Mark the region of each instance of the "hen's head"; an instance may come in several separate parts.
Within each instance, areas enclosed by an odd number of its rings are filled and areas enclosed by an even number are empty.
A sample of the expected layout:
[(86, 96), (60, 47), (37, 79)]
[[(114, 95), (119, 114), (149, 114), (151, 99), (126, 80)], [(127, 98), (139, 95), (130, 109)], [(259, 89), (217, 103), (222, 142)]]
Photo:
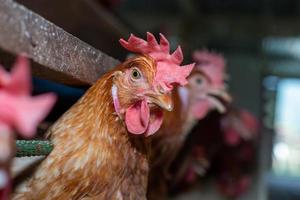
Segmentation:
[(147, 136), (154, 134), (160, 127), (162, 123), (163, 115), (162, 108), (171, 111), (173, 107), (172, 101), (170, 93), (172, 90), (174, 84), (185, 85), (187, 82), (186, 77), (189, 75), (193, 68), (193, 64), (185, 66), (180, 66), (183, 59), (183, 56), (180, 47), (172, 54), (169, 54), (169, 43), (165, 37), (160, 33), (160, 41), (159, 45), (152, 33), (147, 33), (147, 41), (144, 40), (133, 35), (126, 41), (122, 39), (120, 41), (121, 45), (128, 50), (137, 54), (137, 56), (129, 59), (120, 65), (114, 74), (114, 81), (112, 89), (112, 94), (114, 102), (114, 106), (116, 111), (121, 118), (125, 118), (126, 127), (130, 133), (137, 134), (144, 134)]
[(188, 79), (189, 83), (186, 87), (179, 88), (180, 95), (186, 98), (186, 105), (189, 105), (190, 111), (188, 112), (192, 113), (193, 117), (197, 119), (202, 119), (210, 110), (215, 109), (219, 110), (220, 112), (224, 112), (225, 108), (224, 103), (231, 101), (231, 97), (229, 95), (226, 91), (224, 82), (225, 70), (225, 61), (222, 55), (206, 51), (195, 51), (193, 55), (193, 59), (196, 63), (195, 67)]

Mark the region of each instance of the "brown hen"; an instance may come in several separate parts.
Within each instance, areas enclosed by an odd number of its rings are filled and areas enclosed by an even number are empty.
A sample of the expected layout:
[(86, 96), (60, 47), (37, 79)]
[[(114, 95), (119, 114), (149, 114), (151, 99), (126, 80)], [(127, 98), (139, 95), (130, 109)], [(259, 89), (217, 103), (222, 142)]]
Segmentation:
[[(144, 136), (152, 135), (159, 129), (163, 118), (162, 108), (168, 110), (172, 110), (172, 102), (170, 94), (172, 84), (180, 81), (184, 81), (186, 76), (191, 72), (192, 66), (177, 68), (177, 72), (182, 71), (181, 75), (174, 73), (168, 73), (169, 80), (165, 79), (162, 71), (168, 69), (169, 65), (163, 65), (150, 53), (161, 51), (158, 43), (154, 50), (145, 52), (141, 51), (132, 51), (145, 54), (129, 59), (101, 77), (74, 106), (70, 109), (50, 128), (48, 132), (54, 145), (53, 151), (41, 164), (31, 179), (14, 195), (13, 199), (29, 199), (34, 200), (61, 199), (65, 200), (90, 199), (146, 199), (148, 167), (149, 142)], [(137, 41), (142, 42), (147, 42), (132, 35), (128, 42), (121, 40), (121, 44), (129, 49), (126, 45), (131, 45), (133, 36), (135, 46)], [(154, 37), (151, 33), (150, 38)], [(163, 63), (164, 59), (159, 61)]]

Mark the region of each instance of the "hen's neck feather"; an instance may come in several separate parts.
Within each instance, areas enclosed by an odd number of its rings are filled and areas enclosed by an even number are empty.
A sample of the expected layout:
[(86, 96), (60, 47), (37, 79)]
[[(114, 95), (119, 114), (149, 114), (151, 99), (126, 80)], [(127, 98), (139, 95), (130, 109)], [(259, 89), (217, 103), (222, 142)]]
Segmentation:
[(84, 96), (65, 113), (51, 128), (49, 132), (54, 143), (62, 141), (64, 142), (68, 141), (77, 140), (78, 136), (81, 140), (92, 140), (113, 139), (117, 136), (121, 134), (125, 135), (124, 132), (127, 132), (122, 121), (117, 119), (117, 115), (115, 113), (111, 92), (113, 82), (111, 73), (105, 75), (101, 78), (86, 92)]

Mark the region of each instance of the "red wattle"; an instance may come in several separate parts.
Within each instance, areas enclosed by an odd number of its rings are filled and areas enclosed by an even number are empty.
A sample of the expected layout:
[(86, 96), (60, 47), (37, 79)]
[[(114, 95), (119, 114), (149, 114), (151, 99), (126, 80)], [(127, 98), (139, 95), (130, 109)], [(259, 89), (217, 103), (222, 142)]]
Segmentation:
[(130, 133), (135, 134), (143, 134), (146, 130), (148, 127), (149, 120), (150, 116), (150, 111), (146, 101), (144, 100), (136, 103), (128, 108), (125, 115), (125, 121), (127, 129)]
[(145, 136), (149, 136), (154, 134), (160, 127), (162, 123), (163, 119), (163, 112), (158, 109), (151, 111), (151, 113), (148, 105), (145, 99), (144, 101), (140, 101), (129, 107), (126, 111), (125, 117), (125, 121), (127, 129), (130, 133), (139, 135), (140, 134), (145, 134)]
[(160, 110), (155, 110), (150, 113), (150, 119), (149, 123), (148, 128), (146, 131), (145, 135), (148, 136), (152, 135), (157, 132), (159, 128), (160, 128), (163, 121), (163, 112)]

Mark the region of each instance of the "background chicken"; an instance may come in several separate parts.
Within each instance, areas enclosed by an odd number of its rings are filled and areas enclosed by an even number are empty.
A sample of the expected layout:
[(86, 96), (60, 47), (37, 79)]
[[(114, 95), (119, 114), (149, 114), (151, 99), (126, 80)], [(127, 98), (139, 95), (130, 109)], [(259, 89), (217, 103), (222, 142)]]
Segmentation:
[(242, 109), (230, 107), (228, 112), (223, 115), (217, 113), (213, 113), (195, 127), (186, 144), (186, 149), (180, 153), (180, 155), (176, 160), (175, 165), (177, 165), (176, 176), (177, 177), (173, 183), (172, 193), (176, 193), (193, 188), (201, 180), (202, 183), (207, 180), (207, 177), (213, 176), (214, 181), (216, 182), (220, 193), (227, 197), (234, 198), (238, 197), (246, 192), (250, 185), (256, 159), (256, 146), (258, 130), (258, 124), (256, 119), (248, 112)]
[(219, 191), (225, 196), (231, 198), (237, 198), (244, 194), (249, 188), (251, 184), (256, 162), (257, 148), (257, 143), (259, 127), (258, 121), (252, 114), (245, 110), (232, 107), (226, 115), (221, 119), (221, 127), (223, 131), (223, 144), (222, 148), (218, 153), (215, 159), (214, 167), (215, 173), (215, 179), (217, 183)]
[(128, 41), (121, 39), (120, 43), (127, 49), (135, 53), (143, 54), (129, 59), (101, 77), (72, 108), (67, 111), (48, 131), (55, 148), (48, 157), (44, 160), (26, 186), (17, 192), (13, 199), (145, 199), (147, 182), (149, 149), (145, 137), (154, 134), (159, 128), (163, 119), (162, 108), (172, 110), (172, 103), (170, 93), (175, 83), (183, 85), (187, 82), (186, 78), (192, 70), (193, 65), (179, 67), (183, 57), (180, 48), (171, 55), (169, 53), (169, 44), (165, 37), (161, 35), (160, 45), (152, 34), (148, 33), (146, 41), (131, 35)]
[(225, 62), (222, 56), (217, 54), (206, 51), (197, 51), (192, 55), (197, 64), (189, 78), (188, 77), (189, 84), (184, 87), (176, 87), (172, 94), (174, 101), (174, 111), (171, 113), (166, 113), (164, 122), (158, 134), (153, 137), (153, 151), (151, 155), (151, 169), (149, 179), (148, 193), (149, 199), (164, 199), (167, 192), (166, 181), (169, 175), (169, 168), (185, 141), (187, 135), (198, 120), (203, 119), (210, 110), (216, 109), (221, 112), (225, 112), (225, 108), (220, 100), (226, 101), (230, 101), (230, 96), (226, 93), (224, 84)]
[(193, 129), (186, 141), (183, 148), (176, 158), (172, 165), (171, 172), (175, 175), (172, 180), (172, 184), (170, 188), (172, 194), (176, 194), (191, 188), (198, 182), (200, 177), (204, 177), (211, 168), (211, 164), (215, 157), (216, 157), (217, 153), (221, 151), (223, 144), (223, 134), (221, 124), (222, 114), (216, 112), (212, 112), (204, 119), (199, 122)]
[(56, 99), (55, 94), (45, 94), (33, 97), (30, 96), (31, 90), (31, 79), (28, 60), (23, 56), (19, 56), (12, 70), (11, 74), (7, 73), (0, 65), (0, 200), (7, 200), (10, 192), (11, 183), (10, 178), (10, 167), (11, 161), (14, 155), (15, 144), (14, 143), (15, 136), (14, 132), (15, 130), (21, 135), (19, 136), (28, 138), (33, 136), (37, 126), (46, 116), (54, 104)]

